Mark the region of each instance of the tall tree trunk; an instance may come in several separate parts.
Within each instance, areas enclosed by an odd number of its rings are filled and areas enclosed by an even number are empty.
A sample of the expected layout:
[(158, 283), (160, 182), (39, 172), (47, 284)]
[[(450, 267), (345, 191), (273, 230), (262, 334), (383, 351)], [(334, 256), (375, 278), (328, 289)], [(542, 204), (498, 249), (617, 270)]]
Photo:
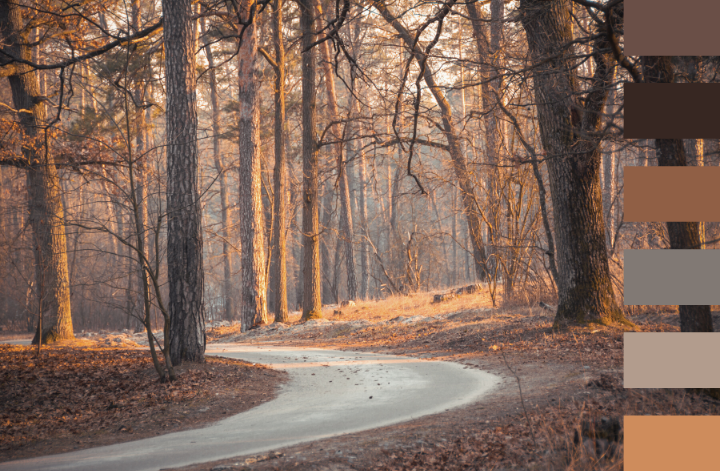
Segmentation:
[[(228, 321), (234, 319), (235, 315), (234, 299), (232, 295), (232, 269), (231, 250), (229, 239), (230, 216), (229, 211), (229, 200), (226, 169), (222, 161), (220, 150), (220, 109), (217, 85), (217, 76), (210, 42), (206, 39), (204, 50), (208, 63), (208, 69), (211, 104), (213, 139), (213, 160), (216, 171), (219, 175), (221, 218), (221, 223), (223, 278), (222, 292), (224, 308), (223, 318)], [(204, 18), (201, 23), (201, 30), (203, 37), (206, 37), (206, 26)]]
[(330, 249), (331, 239), (332, 233), (331, 226), (333, 222), (332, 217), (333, 214), (332, 209), (334, 194), (333, 188), (330, 178), (325, 183), (323, 190), (322, 201), (322, 215), (321, 226), (322, 236), (320, 242), (322, 277), (322, 293), (321, 298), (323, 304), (330, 304), (334, 298), (332, 283), (333, 278), (332, 273), (333, 273), (331, 260)]
[(285, 55), (282, 32), (283, 28), (282, 8), (283, 0), (275, 0), (272, 13), (272, 30), (275, 53), (274, 130), (274, 137), (275, 165), (273, 173), (274, 193), (274, 217), (271, 247), (270, 285), (269, 294), (270, 311), (274, 313), (274, 322), (288, 322), (287, 283), (287, 183), (285, 102)]
[[(29, 165), (26, 172), (30, 224), (33, 229), (36, 279), (42, 310), (42, 336), (37, 328), (33, 344), (41, 340), (46, 343), (74, 338), (71, 314), (71, 307), (64, 213), (61, 197), (61, 185), (54, 161), (43, 141), (44, 137), (42, 130), (46, 124), (46, 109), (43, 101), (38, 99), (40, 95), (37, 73), (28, 66), (14, 63), (8, 76), (12, 94), (14, 109), (32, 111), (18, 113), (18, 119), (25, 135), (22, 152)], [(19, 4), (5, 0), (0, 0), (0, 35), (4, 40), (3, 50), (15, 56), (28, 60), (32, 59), (32, 50), (28, 47), (27, 34)]]
[[(485, 180), (488, 208), (488, 214), (487, 241), (489, 245), (488, 251), (497, 256), (501, 253), (497, 245), (501, 239), (501, 203), (500, 188), (501, 182), (500, 153), (503, 137), (500, 125), (498, 103), (502, 89), (502, 80), (499, 70), (501, 63), (499, 56), (501, 52), (500, 46), (504, 16), (504, 2), (500, 0), (490, 0), (490, 18), (489, 35), (485, 25), (487, 21), (475, 3), (468, 3), (467, 8), (471, 22), (481, 64), (481, 90), (485, 129), (487, 174)], [(492, 272), (495, 272), (496, 259), (492, 256), (489, 263)]]
[[(348, 297), (351, 301), (357, 297), (357, 286), (354, 256), (354, 232), (348, 178), (345, 161), (343, 157), (343, 137), (340, 124), (334, 124), (331, 128), (331, 138), (337, 143), (333, 147), (337, 164), (338, 178), (338, 189), (340, 197), (340, 230), (338, 234), (342, 241), (343, 252), (346, 264)], [(325, 41), (319, 45), (322, 56), (322, 66), (330, 111), (330, 121), (339, 122), (341, 118), (337, 101), (335, 81), (333, 72), (332, 59), (329, 47), (330, 41)], [(318, 30), (322, 30), (322, 8), (320, 0), (316, 0)]]
[(484, 243), (482, 239), (482, 228), (477, 197), (468, 167), (466, 156), (461, 152), (458, 134), (454, 122), (450, 105), (440, 87), (436, 84), (431, 62), (424, 54), (419, 45), (415, 43), (414, 37), (390, 11), (382, 0), (373, 0), (373, 4), (384, 18), (399, 34), (418, 62), (427, 59), (423, 79), (434, 97), (441, 111), (443, 130), (446, 137), (454, 171), (460, 187), (464, 210), (468, 225), (473, 249), (475, 271), (479, 279), (484, 281), (487, 277), (486, 265), (487, 259)]
[[(367, 218), (367, 196), (366, 183), (367, 181), (365, 155), (362, 144), (356, 140), (359, 133), (359, 127), (354, 120), (359, 119), (360, 115), (358, 101), (355, 95), (354, 95), (350, 97), (350, 103), (351, 121), (349, 125), (349, 130), (348, 153), (350, 156), (350, 160), (354, 162), (353, 167), (357, 169), (357, 194), (360, 223), (360, 231), (362, 239), (360, 243), (360, 286), (358, 294), (359, 299), (367, 299), (369, 295), (369, 283), (370, 255), (368, 243), (369, 236)], [(354, 94), (358, 93), (356, 86), (356, 74), (354, 70), (351, 70), (351, 89)]]
[[(138, 249), (142, 246), (142, 255), (147, 258), (145, 250), (147, 244), (146, 229), (148, 215), (147, 204), (147, 191), (145, 180), (146, 154), (149, 148), (145, 109), (139, 105), (145, 101), (144, 84), (145, 75), (144, 70), (139, 76), (135, 77), (134, 90), (134, 116), (135, 147), (134, 152), (130, 152), (130, 158), (134, 160), (129, 169), (137, 171), (134, 179), (135, 197), (132, 205), (135, 217), (136, 240), (140, 242)], [(145, 300), (149, 293), (147, 289), (149, 285), (144, 267), (144, 262), (138, 254), (134, 253), (131, 256), (137, 260), (137, 266), (136, 275), (138, 284), (143, 290), (137, 289), (134, 305), (138, 311), (142, 311), (146, 305)], [(141, 27), (141, 17), (140, 0), (132, 0), (132, 25), (134, 31), (139, 31)], [(129, 328), (139, 331), (144, 323), (140, 321), (145, 318), (145, 313), (138, 312), (137, 318)]]
[[(680, 305), (679, 310), (681, 332), (714, 332), (711, 312), (711, 306), (705, 305)], [(667, 222), (667, 226), (671, 249), (701, 249), (701, 240), (698, 222)], [(655, 139), (655, 147), (659, 166), (687, 166), (688, 162), (682, 139)], [(642, 58), (645, 80), (650, 83), (673, 83), (675, 75), (671, 57), (662, 57), (652, 56)]]
[(190, 0), (162, 0), (163, 7), (167, 102), (166, 108), (167, 162), (167, 209), (168, 213), (167, 244), (170, 332), (169, 344), (171, 360), (174, 366), (184, 361), (204, 362), (205, 343), (205, 319), (203, 299), (203, 252), (200, 197), (198, 189), (198, 163), (195, 53), (193, 46), (192, 8)]
[(303, 185), (303, 310), (302, 320), (307, 320), (322, 317), (321, 304), (321, 284), (319, 239), (320, 233), (318, 207), (318, 191), (319, 169), (318, 148), (315, 136), (316, 132), (316, 60), (311, 46), (315, 40), (314, 25), (314, 11), (312, 0), (298, 0), (300, 11), (300, 25), (302, 36), (302, 125)]
[[(260, 116), (258, 83), (256, 78), (258, 57), (257, 28), (257, 18), (253, 13), (254, 21), (245, 29), (238, 55), (239, 91), (240, 112), (239, 119), (239, 149), (240, 159), (239, 170), (240, 192), (240, 226), (242, 253), (242, 291), (241, 314), (243, 331), (260, 324), (268, 323), (266, 292), (267, 288), (266, 271), (266, 260), (264, 244), (264, 222), (262, 200), (262, 174), (260, 150), (259, 121)], [(257, 4), (250, 0), (244, 0), (241, 4), (241, 14), (244, 21), (248, 21)]]
[(599, 130), (610, 83), (614, 75), (614, 65), (609, 56), (610, 46), (601, 36), (594, 46), (593, 58), (597, 68), (589, 84), (590, 88), (583, 101), (579, 98), (581, 91), (575, 71), (572, 49), (567, 46), (574, 40), (572, 24), (572, 2), (568, 0), (520, 0), (520, 14), (534, 68), (533, 80), (541, 139), (546, 153), (553, 205), (559, 278), (558, 287), (559, 303), (555, 321), (557, 326), (573, 323), (585, 324), (590, 322), (603, 323), (626, 320), (615, 299), (610, 274), (605, 235), (600, 180), (601, 159)]

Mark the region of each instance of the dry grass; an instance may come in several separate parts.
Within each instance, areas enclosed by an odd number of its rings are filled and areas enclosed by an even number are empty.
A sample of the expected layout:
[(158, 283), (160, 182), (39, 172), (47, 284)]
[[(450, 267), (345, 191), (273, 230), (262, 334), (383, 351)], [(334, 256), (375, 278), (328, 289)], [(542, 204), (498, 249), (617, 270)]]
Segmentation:
[[(439, 303), (433, 303), (433, 296), (439, 292), (415, 293), (408, 296), (396, 295), (381, 300), (369, 301), (358, 301), (354, 307), (346, 307), (339, 309), (343, 314), (328, 316), (329, 319), (349, 321), (355, 320), (386, 321), (401, 316), (408, 317), (415, 316), (434, 317), (440, 315), (448, 314), (477, 309), (492, 307), (492, 301), (486, 287), (478, 294), (459, 296), (453, 299)], [(499, 300), (503, 297), (499, 288), (498, 293)]]

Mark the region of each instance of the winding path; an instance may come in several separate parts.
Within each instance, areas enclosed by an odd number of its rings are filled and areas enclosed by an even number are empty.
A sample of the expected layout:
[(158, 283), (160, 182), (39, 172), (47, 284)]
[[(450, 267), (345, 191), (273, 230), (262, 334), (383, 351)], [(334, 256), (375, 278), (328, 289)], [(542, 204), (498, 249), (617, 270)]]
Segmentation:
[(168, 434), (151, 438), (57, 455), (0, 463), (0, 471), (84, 470), (123, 471), (156, 470), (263, 452), (296, 444), (389, 425), (458, 407), (478, 400), (499, 383), (499, 377), (473, 369), (467, 369), (458, 363), (431, 361), (408, 357), (356, 352), (228, 344), (213, 344), (206, 353), (260, 363), (287, 371), (290, 377), (276, 398), (257, 407), (204, 428)]

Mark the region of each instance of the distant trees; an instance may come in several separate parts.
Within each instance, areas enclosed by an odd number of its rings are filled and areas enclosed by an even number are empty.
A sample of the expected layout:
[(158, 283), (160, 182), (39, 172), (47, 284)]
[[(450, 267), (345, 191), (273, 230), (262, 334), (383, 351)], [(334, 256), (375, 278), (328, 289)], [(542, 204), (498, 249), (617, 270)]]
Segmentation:
[[(322, 316), (322, 303), (374, 298), (479, 281), (486, 282), (494, 304), (514, 299), (558, 301), (556, 324), (626, 321), (615, 295), (623, 263), (617, 249), (642, 241), (692, 247), (695, 239), (679, 241), (675, 226), (634, 237), (645, 229), (620, 223), (622, 164), (651, 157), (646, 144), (620, 141), (621, 113), (606, 102), (622, 100), (620, 83), (634, 75), (619, 49), (621, 4), (605, 6), (568, 0), (423, 4), (372, 2), (364, 6), (319, 1), (202, 3), (196, 12), (188, 1), (133, 0), (127, 9), (119, 3), (89, 1), (58, 14), (0, 0), (0, 75), (11, 80), (0, 82), (2, 140), (0, 165), (15, 167), (0, 178), (0, 186), (12, 175), (14, 189), (0, 188), (0, 226), (0, 280), (21, 279), (14, 299), (0, 296), (0, 318), (36, 318), (42, 304), (44, 332), (55, 329), (48, 339), (72, 335), (71, 304), (77, 328), (132, 328), (167, 315), (171, 325), (167, 339), (173, 362), (203, 360), (205, 322), (241, 318), (243, 331), (270, 321), (292, 321), (289, 305), (301, 306), (303, 320)], [(680, 144), (656, 141), (659, 162), (682, 161)], [(687, 143), (693, 161), (712, 160), (711, 141)], [(27, 216), (6, 210), (16, 201), (10, 191), (28, 194)], [(681, 307), (681, 318), (707, 326), (707, 313), (696, 315)], [(690, 77), (701, 64), (682, 63), (684, 76)]]

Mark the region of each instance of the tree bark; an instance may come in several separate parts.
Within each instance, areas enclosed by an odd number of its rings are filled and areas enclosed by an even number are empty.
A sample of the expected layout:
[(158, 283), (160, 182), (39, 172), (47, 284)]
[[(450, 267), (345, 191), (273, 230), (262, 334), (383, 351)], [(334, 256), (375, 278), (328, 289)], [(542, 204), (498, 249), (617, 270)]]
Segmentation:
[(554, 325), (560, 326), (570, 323), (585, 324), (590, 323), (627, 322), (615, 299), (610, 274), (605, 235), (600, 180), (601, 157), (599, 132), (610, 82), (614, 75), (614, 66), (608, 54), (610, 46), (601, 36), (594, 46), (593, 57), (596, 69), (584, 100), (580, 100), (581, 90), (575, 71), (572, 49), (567, 46), (574, 40), (571, 13), (573, 3), (569, 0), (521, 0), (520, 7), (521, 22), (526, 33), (531, 59), (534, 65), (533, 83), (541, 138), (546, 155), (554, 213), (558, 271), (558, 289), (559, 303)]
[[(345, 159), (343, 157), (343, 137), (340, 124), (335, 124), (331, 127), (330, 138), (337, 142), (332, 147), (336, 157), (338, 176), (338, 189), (340, 197), (340, 227), (339, 236), (342, 241), (342, 246), (346, 264), (348, 297), (351, 301), (357, 298), (357, 286), (354, 256), (354, 232), (348, 178)], [(329, 47), (330, 41), (325, 41), (319, 45), (322, 56), (321, 62), (326, 86), (331, 121), (338, 123), (341, 119), (337, 101), (335, 81), (332, 65), (332, 59)], [(315, 0), (317, 11), (318, 30), (321, 30), (322, 7), (319, 0)]]
[[(256, 78), (258, 57), (257, 26), (257, 18), (253, 15), (255, 19), (245, 30), (238, 54), (239, 94), (240, 109), (239, 120), (239, 149), (240, 159), (239, 170), (240, 192), (240, 226), (242, 253), (241, 257), (242, 275), (241, 308), (242, 332), (260, 324), (268, 323), (267, 306), (267, 298), (266, 261), (264, 243), (264, 229), (262, 198), (262, 174), (260, 150), (259, 121), (260, 116), (258, 83)], [(241, 14), (246, 22), (251, 16), (251, 9), (258, 5), (250, 0), (244, 0), (241, 4)]]
[[(71, 314), (70, 290), (65, 229), (60, 180), (52, 156), (43, 141), (44, 137), (43, 128), (46, 124), (46, 111), (44, 102), (38, 99), (41, 95), (36, 71), (25, 65), (15, 64), (14, 74), (8, 77), (15, 109), (32, 111), (18, 113), (18, 119), (24, 134), (22, 153), (29, 165), (26, 172), (29, 219), (34, 235), (35, 268), (42, 318), (33, 340), (34, 345), (41, 340), (45, 343), (74, 338)], [(5, 0), (0, 0), (0, 35), (4, 40), (3, 50), (15, 56), (31, 61), (32, 53), (29, 43), (19, 4)]]
[(285, 148), (286, 144), (285, 99), (285, 55), (282, 32), (283, 27), (282, 8), (283, 0), (275, 0), (272, 13), (272, 30), (274, 41), (275, 59), (274, 122), (275, 165), (273, 173), (274, 187), (274, 213), (273, 233), (271, 247), (270, 288), (269, 292), (270, 300), (270, 311), (274, 313), (274, 322), (289, 322), (287, 296), (287, 168)]
[[(504, 16), (504, 2), (500, 0), (490, 0), (490, 14), (489, 35), (485, 25), (487, 21), (475, 3), (468, 3), (467, 7), (479, 55), (481, 79), (480, 85), (485, 125), (485, 133), (487, 174), (485, 180), (488, 208), (487, 242), (489, 246), (488, 250), (491, 254), (500, 255), (498, 244), (500, 240), (501, 228), (501, 202), (500, 189), (501, 183), (500, 154), (503, 137), (501, 130), (497, 101), (502, 91), (502, 78), (498, 71), (501, 62), (499, 57), (501, 53), (500, 44), (502, 36), (502, 27)], [(492, 273), (498, 261), (491, 255), (489, 263)]]
[[(229, 228), (231, 224), (229, 210), (229, 201), (226, 170), (220, 152), (220, 108), (217, 87), (217, 76), (215, 68), (214, 58), (210, 44), (206, 39), (204, 50), (208, 63), (208, 72), (210, 88), (213, 138), (213, 160), (216, 171), (219, 176), (221, 215), (222, 258), (223, 270), (223, 280), (222, 291), (224, 307), (224, 319), (229, 321), (235, 318), (234, 299), (232, 295), (232, 264), (229, 239)], [(206, 37), (206, 26), (204, 18), (201, 23), (202, 35)]]
[(302, 320), (307, 320), (322, 317), (321, 304), (321, 283), (319, 239), (320, 233), (318, 207), (318, 191), (319, 169), (318, 148), (316, 138), (316, 61), (313, 50), (309, 48), (315, 40), (314, 25), (314, 9), (311, 0), (298, 0), (300, 11), (300, 25), (302, 36), (302, 125), (303, 185), (303, 310)]
[(333, 274), (330, 251), (333, 217), (332, 209), (334, 194), (333, 187), (329, 178), (325, 183), (322, 196), (322, 215), (321, 226), (322, 236), (320, 240), (322, 288), (321, 300), (323, 304), (330, 304), (334, 298), (332, 282), (333, 278)]
[[(679, 310), (681, 332), (714, 332), (711, 313), (711, 306), (705, 305), (680, 305)], [(698, 222), (667, 222), (667, 226), (671, 249), (701, 249), (701, 240)], [(688, 166), (687, 157), (682, 139), (656, 139), (655, 143), (658, 166)], [(662, 57), (652, 56), (642, 58), (645, 80), (650, 83), (673, 83), (675, 75), (671, 57)]]
[[(349, 125), (349, 130), (348, 153), (351, 159), (354, 163), (353, 167), (357, 168), (357, 187), (358, 209), (360, 221), (360, 231), (362, 239), (360, 243), (360, 286), (358, 294), (359, 299), (366, 300), (369, 295), (369, 283), (370, 255), (368, 243), (369, 236), (367, 218), (367, 193), (366, 184), (367, 180), (366, 169), (365, 154), (362, 146), (362, 142), (357, 142), (357, 134), (359, 134), (359, 127), (354, 120), (359, 119), (360, 115), (358, 101), (355, 95), (350, 97), (350, 103), (351, 121)], [(356, 86), (356, 75), (354, 71), (351, 71), (351, 89), (354, 93), (358, 93)]]
[(200, 197), (198, 189), (198, 163), (195, 52), (193, 46), (192, 6), (190, 0), (163, 0), (164, 33), (167, 103), (166, 107), (167, 163), (167, 209), (168, 213), (167, 246), (170, 330), (170, 357), (174, 366), (184, 361), (204, 362), (205, 340), (205, 320), (203, 298), (203, 248)]

